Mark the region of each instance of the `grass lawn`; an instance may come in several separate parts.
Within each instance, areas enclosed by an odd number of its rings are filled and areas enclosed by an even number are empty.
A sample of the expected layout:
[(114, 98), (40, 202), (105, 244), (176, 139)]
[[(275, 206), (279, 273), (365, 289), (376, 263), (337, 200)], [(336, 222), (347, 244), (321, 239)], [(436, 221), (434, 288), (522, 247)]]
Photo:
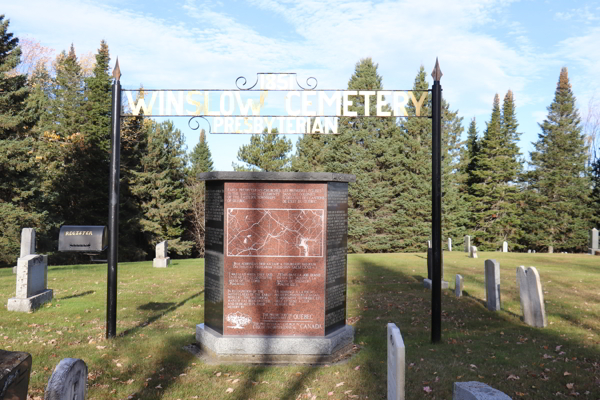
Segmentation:
[[(431, 292), (423, 289), (422, 280), (426, 275), (426, 254), (350, 255), (348, 267), (348, 320), (356, 329), (355, 342), (362, 349), (346, 363), (327, 366), (287, 366), (207, 365), (181, 348), (195, 341), (195, 325), (204, 321), (203, 260), (174, 260), (168, 269), (154, 269), (151, 262), (118, 264), (118, 338), (105, 341), (106, 265), (50, 266), (48, 273), (48, 287), (54, 290), (54, 300), (34, 313), (6, 312), (7, 299), (15, 294), (15, 278), (10, 269), (0, 269), (0, 291), (4, 305), (0, 313), (0, 349), (31, 352), (34, 364), (28, 392), (34, 397), (41, 396), (55, 365), (64, 357), (82, 358), (89, 368), (89, 399), (386, 399), (386, 324), (393, 321), (400, 328), (406, 347), (406, 399), (451, 399), (454, 381), (482, 381), (514, 398), (545, 399), (576, 396), (586, 399), (600, 399), (600, 257), (561, 254), (479, 253), (479, 259), (471, 259), (463, 252), (445, 252), (445, 276), (453, 290), (455, 273), (463, 274), (465, 296), (458, 300), (450, 289), (443, 292), (442, 344), (430, 344)], [(515, 268), (520, 265), (537, 267), (542, 280), (549, 326), (543, 329), (529, 327), (522, 322)], [(502, 312), (488, 312), (484, 305), (484, 261), (493, 257), (500, 263)]]

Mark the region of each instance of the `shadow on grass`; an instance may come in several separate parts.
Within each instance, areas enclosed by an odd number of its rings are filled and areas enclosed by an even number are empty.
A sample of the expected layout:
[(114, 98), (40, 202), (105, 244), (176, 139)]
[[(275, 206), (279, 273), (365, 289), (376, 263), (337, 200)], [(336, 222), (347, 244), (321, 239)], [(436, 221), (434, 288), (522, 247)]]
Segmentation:
[(57, 300), (64, 300), (68, 299), (82, 297), (91, 294), (95, 293), (95, 291), (90, 290), (85, 292), (74, 294), (69, 296), (65, 296), (60, 298), (57, 298)]
[[(187, 302), (199, 296), (204, 293), (204, 289), (190, 296), (178, 303), (157, 303), (151, 302), (141, 306), (137, 309), (150, 310), (160, 310), (161, 312), (152, 316), (145, 321), (140, 323), (137, 325), (124, 331), (118, 335), (124, 337), (136, 332), (140, 329), (146, 326), (151, 324), (165, 315), (170, 313), (182, 306)], [(154, 305), (157, 305), (164, 308), (149, 308)], [(141, 308), (143, 307), (149, 307), (147, 308)], [(164, 307), (166, 305), (169, 307)]]
[(171, 302), (160, 303), (156, 302), (148, 302), (150, 303), (143, 304), (136, 308), (139, 310), (164, 310), (169, 308), (175, 305), (177, 303)]

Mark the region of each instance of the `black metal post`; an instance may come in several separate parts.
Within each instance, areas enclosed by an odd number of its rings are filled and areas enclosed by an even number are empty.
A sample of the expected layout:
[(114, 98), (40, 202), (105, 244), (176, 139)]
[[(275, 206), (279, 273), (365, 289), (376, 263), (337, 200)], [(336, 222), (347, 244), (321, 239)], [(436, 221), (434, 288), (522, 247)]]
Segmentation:
[(441, 181), (442, 176), (441, 169), (441, 113), (442, 109), (441, 105), (442, 101), (440, 79), (442, 75), (437, 58), (436, 65), (432, 74), (434, 81), (432, 89), (432, 254), (432, 324), (431, 339), (433, 344), (441, 341), (441, 322), (442, 306), (441, 302), (442, 266), (442, 215), (441, 202), (442, 198)]
[(120, 72), (118, 61), (117, 59), (113, 75), (115, 78), (112, 89), (111, 137), (111, 152), (109, 186), (109, 244), (107, 262), (108, 260), (107, 296), (106, 338), (111, 338), (116, 336), (117, 292), (118, 237), (119, 213), (119, 194), (120, 172), (120, 131), (121, 97)]

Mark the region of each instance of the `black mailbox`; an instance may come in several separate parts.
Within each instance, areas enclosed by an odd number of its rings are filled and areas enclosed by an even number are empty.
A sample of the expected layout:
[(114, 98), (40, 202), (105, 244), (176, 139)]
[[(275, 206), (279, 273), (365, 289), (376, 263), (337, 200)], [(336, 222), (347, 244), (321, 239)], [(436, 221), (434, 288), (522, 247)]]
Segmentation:
[(60, 228), (58, 250), (62, 252), (100, 253), (108, 247), (108, 230), (106, 226), (71, 226), (65, 225)]

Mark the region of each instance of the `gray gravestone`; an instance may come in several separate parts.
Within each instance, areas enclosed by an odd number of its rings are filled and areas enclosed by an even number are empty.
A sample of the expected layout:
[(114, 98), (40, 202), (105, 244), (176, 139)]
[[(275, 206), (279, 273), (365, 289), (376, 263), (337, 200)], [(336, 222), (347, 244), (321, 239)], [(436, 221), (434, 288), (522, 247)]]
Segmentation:
[(533, 252), (535, 255), (536, 251), (537, 250), (532, 250), (532, 254)]
[[(34, 228), (23, 228), (21, 233), (20, 254), (19, 259), (28, 255), (35, 254), (36, 248), (36, 239), (35, 237), (36, 233)], [(13, 273), (16, 273), (17, 268), (15, 266), (13, 269)]]
[(455, 283), (455, 294), (457, 298), (458, 298), (462, 297), (463, 287), (463, 278), (460, 274), (456, 274)]
[(519, 287), (521, 307), (525, 323), (531, 326), (543, 328), (547, 326), (547, 322), (544, 303), (542, 287), (538, 271), (535, 267), (529, 267), (526, 271), (523, 265), (517, 268), (517, 283)]
[(454, 387), (452, 400), (511, 400), (511, 398), (506, 394), (483, 383), (475, 381), (471, 381), (469, 382), (455, 382)]
[(491, 311), (496, 311), (500, 310), (501, 306), (500, 291), (500, 267), (498, 262), (494, 259), (485, 260), (485, 276), (486, 298), (487, 308)]
[(471, 250), (469, 254), (470, 257), (473, 258), (478, 258), (477, 251), (477, 247), (475, 246), (471, 246)]
[(84, 400), (86, 395), (86, 389), (88, 374), (88, 370), (84, 361), (80, 359), (66, 358), (59, 362), (51, 376), (48, 382), (44, 398), (44, 400)]
[(548, 249), (548, 253), (552, 254), (553, 252), (553, 246), (549, 246)]
[(508, 252), (508, 244), (505, 240), (503, 243), (503, 250), (501, 251), (505, 252)]
[(464, 248), (465, 252), (470, 253), (471, 243), (471, 239), (469, 235), (466, 235), (464, 238)]
[(452, 239), (450, 238), (448, 238), (448, 251), (450, 251), (451, 253), (452, 249)]
[(35, 254), (36, 246), (36, 233), (34, 228), (22, 228), (21, 240), (20, 257), (23, 257), (31, 254)]
[(528, 253), (531, 253), (531, 249), (528, 249)]
[(399, 329), (394, 323), (387, 323), (387, 385), (388, 391), (387, 400), (405, 400), (405, 346)]
[(595, 251), (599, 249), (599, 242), (598, 229), (594, 228), (590, 230), (589, 235), (589, 242), (590, 254), (594, 255)]
[(47, 289), (47, 255), (29, 255), (18, 259), (18, 263), (16, 285), (16, 297), (8, 299), (7, 310), (12, 311), (28, 312), (37, 308), (41, 305), (49, 301), (53, 298), (53, 293), (51, 289)]
[(167, 256), (168, 250), (168, 241), (164, 241), (156, 244), (156, 257), (153, 261), (153, 266), (156, 268), (165, 268), (169, 265), (170, 261), (170, 257)]

